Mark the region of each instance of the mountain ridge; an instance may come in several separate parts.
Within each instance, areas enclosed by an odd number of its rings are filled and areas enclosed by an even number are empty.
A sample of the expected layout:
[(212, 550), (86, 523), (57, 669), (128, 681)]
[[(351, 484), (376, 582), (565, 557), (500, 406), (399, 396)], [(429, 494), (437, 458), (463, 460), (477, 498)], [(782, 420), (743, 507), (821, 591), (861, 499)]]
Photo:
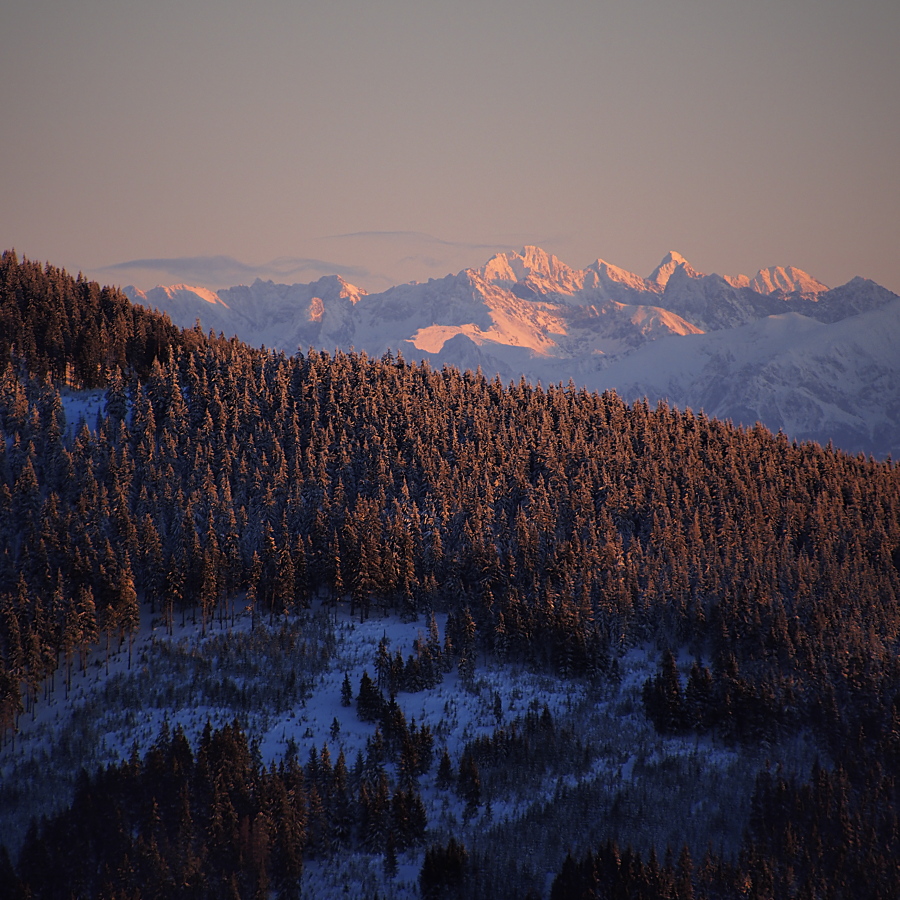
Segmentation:
[[(857, 332), (872, 329), (893, 334), (900, 312), (897, 295), (861, 276), (833, 289), (797, 267), (777, 266), (761, 269), (752, 277), (700, 273), (678, 252), (670, 250), (646, 279), (599, 258), (584, 269), (575, 269), (537, 246), (524, 246), (521, 252), (497, 253), (482, 266), (424, 282), (411, 282), (370, 294), (334, 274), (307, 284), (284, 285), (262, 280), (217, 291), (178, 285), (142, 292), (129, 285), (123, 291), (134, 302), (166, 311), (175, 323), (188, 328), (200, 320), (202, 327), (278, 351), (356, 349), (378, 356), (391, 352), (466, 369), (480, 366), (486, 375), (545, 383), (570, 380), (591, 390), (617, 389), (625, 399), (664, 400), (750, 425), (758, 421), (791, 437), (835, 443), (848, 451), (883, 455), (900, 453), (900, 418), (888, 416), (900, 394), (900, 365), (879, 341), (859, 341)], [(774, 316), (786, 318), (769, 330), (786, 336), (778, 366), (757, 342), (749, 357), (742, 343), (754, 332), (746, 328)], [(826, 344), (813, 350), (806, 338), (810, 321), (829, 327)], [(722, 356), (744, 360), (741, 368), (708, 366)], [(792, 382), (802, 370), (805, 389), (800, 403)], [(873, 377), (889, 389), (873, 395)], [(851, 326), (847, 322), (856, 316), (872, 317)], [(887, 308), (886, 317), (872, 315)]]

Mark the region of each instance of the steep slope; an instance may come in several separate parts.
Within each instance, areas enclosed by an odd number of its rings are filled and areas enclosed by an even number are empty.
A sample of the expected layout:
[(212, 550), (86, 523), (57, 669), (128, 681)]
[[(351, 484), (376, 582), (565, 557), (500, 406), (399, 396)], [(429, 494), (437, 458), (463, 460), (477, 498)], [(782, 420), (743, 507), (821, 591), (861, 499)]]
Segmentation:
[(658, 305), (675, 313), (704, 331), (735, 327), (749, 323), (774, 311), (771, 299), (766, 295), (761, 295), (750, 288), (735, 287), (719, 275), (699, 275), (685, 263), (679, 263), (666, 278), (663, 294), (658, 301)]
[[(66, 433), (62, 399), (38, 363), (57, 354), (66, 373), (84, 352), (35, 322), (21, 322), (23, 337), (0, 376), (0, 547), (0, 783), (0, 803), (26, 843), (15, 865), (0, 848), (0, 896), (171, 896), (178, 884), (210, 896), (298, 894), (299, 879), (317, 871), (334, 873), (335, 897), (357, 885), (370, 864), (391, 896), (400, 854), (405, 880), (437, 870), (432, 839), (469, 847), (474, 883), (457, 881), (458, 895), (513, 899), (537, 893), (562, 866), (554, 896), (581, 896), (568, 851), (606, 845), (611, 865), (671, 896), (821, 896), (820, 884), (852, 884), (863, 870), (885, 897), (900, 895), (896, 862), (896, 714), (900, 706), (900, 478), (895, 467), (640, 403), (629, 406), (612, 394), (498, 385), (484, 378), (358, 354), (276, 355), (179, 331), (143, 371), (124, 357), (131, 384), (109, 369), (107, 400), (91, 428)], [(806, 359), (844, 360), (840, 381), (896, 397), (891, 370), (869, 370), (897, 344), (898, 299), (834, 326), (789, 313), (727, 331), (658, 340), (657, 348), (718, 343), (726, 372), (805, 348)], [(39, 267), (6, 265), (0, 292), (4, 322), (33, 311), (67, 330), (69, 312), (108, 363), (114, 342), (148, 338), (154, 317), (93, 285)], [(424, 293), (432, 319), (451, 287), (461, 315), (494, 311), (492, 295), (469, 276)], [(31, 755), (2, 738), (28, 717)], [(648, 853), (664, 846), (684, 848), (677, 872)], [(77, 774), (82, 760), (113, 763), (93, 776)], [(459, 333), (445, 343), (464, 352), (478, 345)], [(596, 887), (596, 856), (586, 867), (586, 892)], [(30, 830), (28, 816), (62, 811)], [(314, 877), (302, 895), (323, 897)], [(806, 371), (778, 373), (801, 383)]]
[(584, 270), (584, 287), (593, 289), (606, 298), (628, 303), (633, 302), (639, 297), (646, 298), (646, 293), (648, 289), (647, 280), (633, 273), (598, 258)]
[(484, 281), (508, 287), (524, 298), (539, 294), (574, 294), (584, 286), (584, 273), (570, 268), (553, 255), (533, 246), (526, 246), (521, 253), (508, 253), (498, 254), (477, 272)]

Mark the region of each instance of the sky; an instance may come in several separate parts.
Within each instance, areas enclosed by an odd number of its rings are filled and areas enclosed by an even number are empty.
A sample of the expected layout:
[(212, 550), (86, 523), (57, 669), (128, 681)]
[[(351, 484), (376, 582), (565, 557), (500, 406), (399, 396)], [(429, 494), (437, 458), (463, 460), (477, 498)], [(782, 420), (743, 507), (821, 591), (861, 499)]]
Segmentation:
[(577, 269), (601, 258), (646, 277), (669, 249), (681, 252), (699, 271), (751, 275), (764, 266), (795, 265), (833, 287), (861, 274), (900, 294), (900, 4), (895, 0), (453, 0), (152, 0), (5, 0), (0, 38), (0, 77), (7, 107), (0, 136), (0, 247), (109, 283), (142, 287), (182, 282), (216, 288), (268, 278), (293, 284), (335, 273), (370, 291), (481, 265), (494, 254), (535, 243)]

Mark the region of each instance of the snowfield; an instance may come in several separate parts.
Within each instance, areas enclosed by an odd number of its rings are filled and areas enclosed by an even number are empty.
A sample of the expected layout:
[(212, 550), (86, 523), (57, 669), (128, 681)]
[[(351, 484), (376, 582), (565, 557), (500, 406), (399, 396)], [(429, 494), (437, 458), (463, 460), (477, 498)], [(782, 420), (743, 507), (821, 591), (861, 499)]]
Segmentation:
[[(474, 677), (465, 684), (454, 669), (435, 689), (395, 696), (409, 724), (428, 725), (434, 734), (434, 761), (418, 783), (428, 814), (428, 844), (454, 835), (471, 849), (508, 853), (518, 847), (537, 872), (547, 872), (546, 890), (567, 851), (588, 846), (608, 835), (612, 816), (621, 840), (662, 852), (689, 836), (728, 850), (738, 845), (756, 772), (767, 761), (752, 750), (729, 748), (701, 738), (660, 738), (645, 717), (640, 699), (643, 682), (656, 670), (656, 648), (635, 647), (620, 656), (618, 681), (567, 680), (478, 657)], [(164, 727), (181, 727), (194, 747), (207, 721), (217, 728), (237, 719), (267, 766), (277, 763), (293, 747), (302, 763), (327, 744), (332, 761), (342, 752), (350, 769), (376, 729), (341, 702), (341, 685), (347, 674), (355, 695), (364, 670), (375, 678), (375, 657), (382, 638), (407, 658), (417, 637), (428, 635), (425, 618), (407, 623), (395, 617), (360, 620), (322, 606), (303, 614), (270, 620), (222, 613), (204, 633), (200, 625), (176, 619), (171, 632), (145, 607), (129, 661), (128, 646), (97, 646), (83, 671), (73, 672), (71, 700), (65, 701), (64, 668), (46, 688), (33, 713), (21, 715), (18, 734), (0, 750), (0, 831), (16, 853), (32, 815), (48, 815), (71, 796), (79, 771), (145, 754)], [(555, 760), (540, 780), (508, 774), (485, 778), (483, 802), (473, 815), (456, 791), (437, 788), (437, 762), (445, 747), (456, 768), (467, 743), (546, 707), (557, 729), (569, 727), (577, 738), (572, 760)], [(387, 878), (381, 854), (353, 853), (331, 860), (307, 860), (303, 877), (304, 896), (345, 897), (348, 884), (358, 894), (416, 898), (424, 847), (398, 854), (397, 875)], [(769, 758), (791, 768), (808, 764), (812, 750), (801, 741), (766, 751)], [(444, 617), (435, 617), (443, 637)]]

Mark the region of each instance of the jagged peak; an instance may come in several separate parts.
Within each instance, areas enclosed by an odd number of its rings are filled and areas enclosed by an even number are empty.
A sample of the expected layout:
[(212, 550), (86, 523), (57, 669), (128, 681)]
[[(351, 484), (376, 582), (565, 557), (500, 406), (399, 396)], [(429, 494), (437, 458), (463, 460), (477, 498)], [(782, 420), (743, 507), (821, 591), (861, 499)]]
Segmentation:
[(675, 265), (688, 262), (685, 257), (677, 251), (670, 250), (663, 259), (661, 264), (666, 265), (671, 263)]
[(572, 271), (566, 264), (561, 262), (555, 255), (548, 253), (538, 246), (526, 245), (520, 253), (525, 265), (531, 273), (543, 275), (549, 277), (554, 277), (561, 272), (567, 273)]
[(526, 244), (520, 252), (509, 252), (499, 253), (492, 257), (479, 273), (488, 280), (524, 281), (528, 277), (532, 275), (554, 278), (560, 273), (568, 273), (573, 271), (555, 256), (536, 246)]
[(517, 276), (510, 263), (510, 258), (511, 254), (505, 253), (499, 253), (491, 257), (488, 261), (477, 273), (486, 281), (491, 282), (513, 282), (517, 280)]
[(695, 270), (683, 256), (676, 251), (669, 251), (660, 263), (648, 278), (647, 282), (651, 289), (660, 290), (664, 289), (673, 272), (681, 266), (687, 275), (692, 278), (700, 277), (701, 273)]
[(494, 283), (521, 283), (528, 282), (540, 289), (571, 291), (579, 289), (583, 282), (582, 273), (573, 270), (554, 255), (534, 245), (525, 245), (520, 252), (497, 253), (477, 273), (486, 281)]
[(359, 301), (362, 297), (367, 295), (367, 291), (352, 284), (337, 274), (323, 276), (316, 281), (311, 283), (310, 287), (315, 288), (329, 288), (333, 291), (336, 291), (337, 296), (343, 299), (347, 299), (354, 304)]
[(600, 282), (614, 282), (638, 290), (646, 290), (646, 284), (645, 279), (629, 271), (608, 262), (599, 258), (586, 268), (586, 272), (596, 273)]
[(308, 283), (300, 283), (288, 284), (277, 282), (271, 279), (256, 278), (249, 287), (251, 292), (261, 294), (272, 292), (282, 297), (291, 296), (296, 296), (298, 292), (319, 295), (326, 300), (337, 298), (346, 299), (354, 304), (367, 294), (365, 290), (354, 285), (336, 274), (330, 274)]
[(792, 266), (774, 266), (759, 270), (755, 278), (749, 279), (748, 286), (760, 293), (773, 293), (779, 291), (787, 292), (820, 293), (829, 290), (827, 286), (804, 271)]
[(864, 296), (874, 297), (880, 297), (886, 302), (891, 299), (900, 299), (900, 295), (893, 292), (874, 281), (874, 280), (857, 275), (847, 282), (832, 289), (828, 292), (830, 295), (854, 293)]

